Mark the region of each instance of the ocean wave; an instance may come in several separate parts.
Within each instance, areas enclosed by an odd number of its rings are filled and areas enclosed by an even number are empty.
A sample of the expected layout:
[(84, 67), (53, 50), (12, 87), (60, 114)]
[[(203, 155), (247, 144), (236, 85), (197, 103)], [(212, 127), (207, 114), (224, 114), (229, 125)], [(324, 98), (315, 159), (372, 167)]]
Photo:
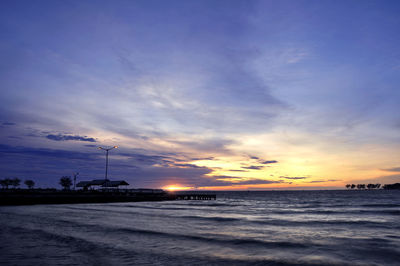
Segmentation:
[(310, 227), (318, 225), (319, 226), (340, 226), (344, 225), (359, 226), (371, 227), (392, 228), (390, 225), (385, 222), (362, 221), (340, 220), (327, 220), (325, 221), (319, 220), (297, 221), (289, 220), (272, 219), (268, 220), (254, 220), (250, 222), (266, 225), (283, 226), (303, 226)]
[(365, 207), (377, 207), (392, 208), (400, 207), (400, 205), (398, 204), (391, 204), (387, 203), (389, 204), (364, 204), (360, 206)]
[(306, 248), (310, 246), (308, 244), (300, 243), (285, 241), (267, 241), (259, 240), (251, 238), (230, 238), (232, 239), (222, 238), (227, 236), (218, 236), (208, 237), (196, 235), (190, 235), (180, 234), (150, 230), (137, 229), (127, 228), (119, 228), (117, 229), (112, 229), (113, 233), (117, 231), (124, 234), (140, 234), (156, 236), (168, 238), (172, 239), (191, 240), (197, 241), (217, 244), (246, 246), (250, 245), (255, 246), (273, 248)]
[(203, 220), (219, 222), (234, 222), (243, 220), (244, 219), (230, 217), (226, 217), (214, 216), (210, 217), (206, 216), (176, 216), (174, 217), (188, 219)]

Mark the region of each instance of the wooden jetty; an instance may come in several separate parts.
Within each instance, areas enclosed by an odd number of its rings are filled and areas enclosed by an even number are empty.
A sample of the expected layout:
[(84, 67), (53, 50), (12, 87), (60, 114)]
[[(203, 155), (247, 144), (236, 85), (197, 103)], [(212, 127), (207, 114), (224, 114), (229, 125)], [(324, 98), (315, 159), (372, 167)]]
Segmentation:
[(175, 195), (176, 199), (177, 200), (216, 200), (216, 194), (179, 194)]

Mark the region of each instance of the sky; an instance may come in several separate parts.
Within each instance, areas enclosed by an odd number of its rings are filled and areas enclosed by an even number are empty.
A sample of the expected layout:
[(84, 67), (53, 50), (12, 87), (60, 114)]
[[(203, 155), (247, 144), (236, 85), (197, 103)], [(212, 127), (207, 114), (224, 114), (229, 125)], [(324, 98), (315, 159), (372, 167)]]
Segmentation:
[(347, 183), (400, 183), (400, 1), (284, 1), (205, 1), (139, 1), (3, 1), (0, 5), (0, 178), (33, 179), (38, 187), (57, 187), (60, 177), (79, 172), (78, 181), (105, 178), (105, 152), (97, 147), (119, 146), (109, 152), (109, 179), (126, 180), (131, 187), (218, 190), (315, 189), (343, 188)]

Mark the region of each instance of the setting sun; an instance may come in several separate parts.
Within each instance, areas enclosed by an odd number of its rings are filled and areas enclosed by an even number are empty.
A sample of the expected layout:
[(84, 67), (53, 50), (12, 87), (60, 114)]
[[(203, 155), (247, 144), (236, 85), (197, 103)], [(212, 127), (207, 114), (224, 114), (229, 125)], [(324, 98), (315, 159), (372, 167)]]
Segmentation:
[(180, 190), (184, 190), (195, 189), (192, 187), (185, 187), (177, 185), (168, 185), (170, 186), (163, 187), (163, 189), (171, 191)]

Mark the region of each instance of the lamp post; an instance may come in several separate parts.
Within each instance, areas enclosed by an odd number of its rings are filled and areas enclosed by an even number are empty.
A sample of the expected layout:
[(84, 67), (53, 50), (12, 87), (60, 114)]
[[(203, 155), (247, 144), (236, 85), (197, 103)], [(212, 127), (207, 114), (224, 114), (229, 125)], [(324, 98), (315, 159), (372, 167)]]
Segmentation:
[(106, 152), (106, 164), (105, 177), (105, 181), (107, 181), (108, 169), (108, 152), (113, 149), (116, 148), (118, 148), (118, 146), (113, 146), (115, 147), (108, 148), (98, 147), (98, 149), (105, 150)]
[(76, 190), (76, 181), (77, 177), (79, 174), (79, 172), (77, 172), (73, 174), (74, 178), (74, 190)]

